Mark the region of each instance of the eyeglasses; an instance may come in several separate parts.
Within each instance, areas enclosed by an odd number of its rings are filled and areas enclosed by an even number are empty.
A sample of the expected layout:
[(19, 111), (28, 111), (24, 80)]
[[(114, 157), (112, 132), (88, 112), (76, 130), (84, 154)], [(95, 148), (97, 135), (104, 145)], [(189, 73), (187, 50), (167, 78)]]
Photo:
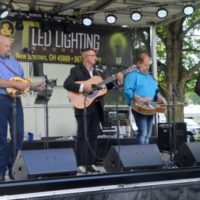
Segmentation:
[(96, 55), (94, 54), (90, 54), (92, 55), (85, 55), (88, 56), (96, 57)]

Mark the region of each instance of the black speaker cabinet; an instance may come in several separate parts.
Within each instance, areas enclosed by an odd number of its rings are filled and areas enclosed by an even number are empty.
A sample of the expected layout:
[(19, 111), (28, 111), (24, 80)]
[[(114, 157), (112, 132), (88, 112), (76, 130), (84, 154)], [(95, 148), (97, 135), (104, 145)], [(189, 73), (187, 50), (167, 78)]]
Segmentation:
[[(176, 136), (175, 138), (174, 136), (174, 128), (173, 123), (158, 123), (158, 145), (160, 150), (163, 151), (170, 151), (170, 133), (171, 135), (171, 150), (174, 150), (174, 144), (177, 144), (176, 145), (176, 151), (181, 145), (182, 144), (187, 141), (187, 134), (186, 127), (186, 123), (182, 122), (184, 123), (180, 122), (182, 123), (175, 123), (175, 132)], [(176, 141), (176, 143), (174, 143), (174, 137), (175, 139)]]
[(51, 176), (72, 175), (76, 174), (77, 172), (77, 164), (75, 154), (73, 149), (71, 148), (67, 148), (63, 149), (53, 149), (31, 150), (23, 150), (18, 152), (12, 171), (15, 180), (24, 180), (30, 178), (48, 177)]
[(180, 167), (200, 166), (200, 143), (198, 142), (190, 142), (182, 144), (178, 152), (174, 157), (174, 161), (175, 165), (176, 165)]
[(152, 169), (161, 168), (162, 166), (162, 161), (161, 159), (159, 150), (156, 144), (149, 144), (147, 145), (127, 145), (111, 146), (109, 151), (104, 161), (104, 168), (109, 172), (115, 172), (132, 171), (144, 169)]

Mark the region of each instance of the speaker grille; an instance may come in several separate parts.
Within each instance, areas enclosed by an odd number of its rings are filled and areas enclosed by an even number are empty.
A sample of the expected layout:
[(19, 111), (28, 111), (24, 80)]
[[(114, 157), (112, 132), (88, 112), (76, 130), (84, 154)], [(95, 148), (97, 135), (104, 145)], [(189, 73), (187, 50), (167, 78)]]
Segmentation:
[(198, 142), (187, 142), (189, 143), (184, 143), (180, 148), (178, 152), (174, 157), (174, 161), (175, 165), (179, 166), (180, 167), (185, 167), (200, 166), (200, 143)]
[(162, 161), (160, 155), (159, 149), (158, 149), (157, 145), (153, 144), (148, 144), (150, 145), (138, 145), (112, 146), (109, 151), (104, 161), (104, 168), (109, 172), (113, 172), (132, 171), (144, 169), (150, 169), (161, 168), (162, 166)]
[(32, 150), (25, 150), (19, 151), (15, 162), (13, 166), (13, 175), (16, 180), (23, 180), (23, 179), (39, 177), (46, 176), (44, 177), (52, 176), (69, 175), (76, 174), (77, 170), (77, 165), (74, 150), (71, 148), (67, 148), (65, 149), (54, 149)]

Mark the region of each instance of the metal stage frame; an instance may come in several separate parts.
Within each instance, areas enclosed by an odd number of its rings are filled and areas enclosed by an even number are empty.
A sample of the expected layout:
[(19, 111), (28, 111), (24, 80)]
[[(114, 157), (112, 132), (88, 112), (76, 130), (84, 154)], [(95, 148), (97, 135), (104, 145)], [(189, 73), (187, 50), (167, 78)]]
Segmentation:
[[(166, 191), (166, 186), (167, 184), (167, 191), (163, 194), (162, 199), (167, 199), (166, 197), (171, 194), (170, 190), (177, 190), (175, 197), (180, 193), (181, 196), (181, 188), (185, 188), (187, 190), (187, 194), (184, 199), (188, 199), (188, 194), (189, 195), (192, 196), (190, 189), (193, 188), (192, 191), (196, 197), (200, 194), (200, 167), (185, 168), (165, 169), (159, 170), (143, 171), (120, 173), (108, 173), (92, 175), (76, 176), (67, 176), (50, 178), (40, 179), (30, 179), (23, 181), (16, 181), (0, 182), (0, 199), (16, 199), (20, 196), (20, 199), (36, 199), (42, 197), (42, 199), (72, 199), (69, 197), (78, 197), (74, 199), (87, 199), (82, 197), (87, 195), (91, 196), (92, 194), (94, 200), (96, 195), (99, 197), (96, 199), (101, 199), (99, 195), (105, 195), (105, 193), (115, 196), (113, 199), (120, 199), (122, 194), (121, 193), (125, 194), (127, 192), (131, 195), (136, 189), (140, 188), (140, 192), (147, 192), (155, 190), (154, 192), (160, 188), (159, 190), (164, 188)], [(63, 195), (66, 197), (60, 198), (55, 198), (55, 195)], [(140, 195), (133, 199), (142, 199)], [(155, 195), (151, 196), (156, 200)], [(117, 192), (119, 194), (118, 198), (116, 196)], [(149, 197), (148, 199), (154, 199)], [(128, 197), (123, 199), (129, 199)], [(106, 197), (103, 199), (107, 199)], [(97, 192), (102, 191), (99, 193)]]

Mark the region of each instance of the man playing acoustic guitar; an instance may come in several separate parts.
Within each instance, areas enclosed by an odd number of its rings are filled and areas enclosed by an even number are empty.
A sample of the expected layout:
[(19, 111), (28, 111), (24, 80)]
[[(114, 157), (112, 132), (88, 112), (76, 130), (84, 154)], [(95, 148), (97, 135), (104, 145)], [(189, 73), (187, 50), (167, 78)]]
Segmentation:
[(125, 77), (124, 82), (124, 93), (127, 101), (127, 105), (132, 106), (132, 113), (135, 119), (136, 125), (138, 129), (138, 133), (136, 141), (137, 141), (137, 144), (149, 144), (149, 139), (152, 133), (153, 117), (155, 111), (154, 107), (155, 103), (154, 104), (155, 99), (165, 104), (167, 104), (167, 103), (164, 97), (159, 94), (158, 90), (157, 81), (155, 80), (149, 72), (150, 67), (151, 63), (151, 59), (149, 55), (145, 53), (142, 53), (138, 56), (137, 61), (137, 70), (134, 71), (130, 73)]
[[(97, 137), (99, 133), (100, 129), (100, 122), (103, 117), (103, 95), (107, 89), (111, 89), (113, 86), (112, 82), (103, 86), (98, 86), (98, 82), (92, 82), (95, 80), (100, 81), (102, 80), (98, 72), (94, 68), (97, 60), (96, 53), (93, 49), (86, 49), (82, 51), (82, 65), (73, 67), (70, 72), (69, 76), (67, 78), (64, 83), (64, 88), (68, 90), (69, 92), (73, 92), (75, 97), (69, 100), (78, 100), (80, 95), (82, 100), (79, 107), (78, 103), (74, 103), (75, 114), (77, 125), (76, 151), (78, 170), (79, 173), (94, 172), (98, 172), (95, 163), (97, 143)], [(123, 82), (123, 74), (118, 72), (117, 78), (119, 82)], [(89, 99), (96, 95), (97, 94), (97, 97), (91, 104), (87, 104), (87, 99)], [(81, 105), (83, 105), (85, 104), (86, 110)], [(84, 113), (86, 117), (86, 120), (84, 120)], [(84, 110), (87, 112), (85, 114)], [(98, 93), (100, 93), (99, 97)], [(103, 90), (102, 95), (101, 94)]]
[[(20, 97), (16, 97), (16, 114), (15, 118), (16, 120), (14, 123), (13, 110), (13, 105), (14, 100), (7, 92), (7, 88), (12, 88), (20, 93), (28, 89), (28, 82), (24, 81), (16, 81), (10, 80), (14, 77), (17, 77), (23, 80), (24, 74), (23, 70), (18, 61), (11, 56), (10, 57), (11, 42), (10, 38), (4, 35), (0, 35), (0, 181), (4, 181), (5, 177), (6, 170), (8, 169), (9, 177), (13, 179), (12, 171), (12, 167), (15, 159), (15, 154), (18, 150), (22, 149), (24, 132), (24, 123), (23, 110), (21, 101)], [(10, 143), (9, 152), (7, 152), (7, 131), (8, 123), (10, 126), (10, 135), (11, 139)], [(35, 89), (42, 89), (42, 85), (38, 85)], [(14, 128), (13, 124), (16, 124), (15, 128)], [(16, 138), (16, 141), (13, 139)]]

